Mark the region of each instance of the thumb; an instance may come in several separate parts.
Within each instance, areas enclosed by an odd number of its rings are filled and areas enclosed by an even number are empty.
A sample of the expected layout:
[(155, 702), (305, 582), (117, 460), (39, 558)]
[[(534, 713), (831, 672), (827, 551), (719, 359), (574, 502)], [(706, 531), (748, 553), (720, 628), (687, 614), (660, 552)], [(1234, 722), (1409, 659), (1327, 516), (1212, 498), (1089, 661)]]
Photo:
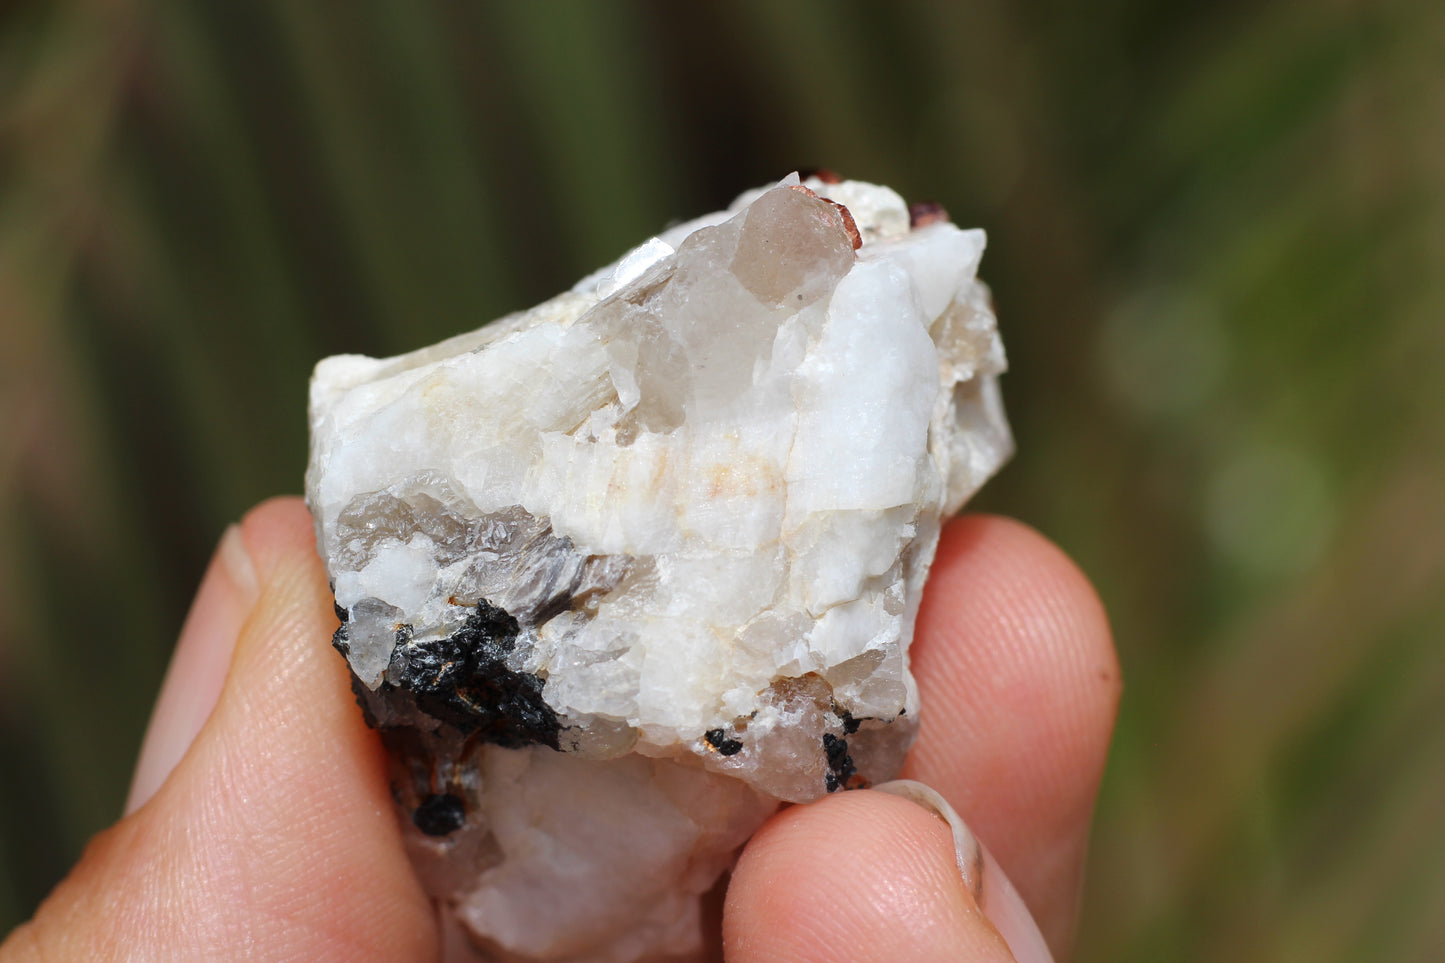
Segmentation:
[(984, 963), (1049, 963), (1048, 950), (1017, 894), (942, 798), (918, 783), (887, 783), (877, 791), (852, 791), (778, 813), (748, 844), (733, 874), (724, 910), (724, 938), (728, 963), (829, 961), (844, 958), (865, 963), (903, 960)]
[(315, 553), (310, 516), (298, 499), (277, 499), (258, 507), (224, 539), (199, 591), (143, 748), (130, 804), (135, 811), (91, 842), (78, 865), (26, 924), (0, 948), (0, 959), (428, 959), (437, 954), (432, 911), (410, 868), (387, 791), (384, 757), (352, 703), (344, 666), (325, 643), (336, 625), (323, 569)]

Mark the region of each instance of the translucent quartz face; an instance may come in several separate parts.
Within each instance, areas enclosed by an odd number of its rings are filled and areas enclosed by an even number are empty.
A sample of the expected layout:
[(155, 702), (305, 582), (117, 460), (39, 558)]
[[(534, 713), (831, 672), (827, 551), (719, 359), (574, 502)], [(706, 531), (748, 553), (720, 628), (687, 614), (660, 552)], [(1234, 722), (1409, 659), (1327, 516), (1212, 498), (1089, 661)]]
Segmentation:
[(914, 734), (919, 708), (906, 650), (940, 525), (1007, 457), (1012, 447), (996, 385), (1005, 363), (986, 288), (975, 277), (985, 237), (910, 210), (887, 187), (793, 178), (743, 196), (728, 210), (672, 228), (539, 307), (397, 359), (334, 356), (318, 364), (311, 388), (311, 454), (306, 487), (342, 621), (333, 644), (347, 658), (361, 707), (392, 750), (394, 789), (416, 863), (447, 913), (469, 936), (466, 952), (493, 959), (618, 960), (685, 957), (699, 948), (698, 900), (779, 801), (795, 802), (893, 777)]

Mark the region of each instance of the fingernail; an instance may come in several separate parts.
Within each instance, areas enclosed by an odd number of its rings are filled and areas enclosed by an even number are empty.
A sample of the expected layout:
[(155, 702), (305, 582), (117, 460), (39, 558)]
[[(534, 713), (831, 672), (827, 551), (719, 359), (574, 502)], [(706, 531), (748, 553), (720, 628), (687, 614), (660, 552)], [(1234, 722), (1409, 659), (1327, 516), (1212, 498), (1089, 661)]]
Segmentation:
[(911, 780), (897, 780), (870, 787), (876, 791), (889, 793), (912, 801), (938, 816), (951, 828), (959, 873), (976, 902), (1003, 938), (1018, 963), (1052, 963), (1052, 955), (1028, 909), (1002, 870), (949, 803), (937, 792), (923, 783)]
[(259, 594), (257, 575), (238, 526), (232, 525), (223, 535), (184, 623), (143, 741), (125, 810), (127, 816), (150, 799), (184, 756), (219, 699), (226, 678), (237, 637)]

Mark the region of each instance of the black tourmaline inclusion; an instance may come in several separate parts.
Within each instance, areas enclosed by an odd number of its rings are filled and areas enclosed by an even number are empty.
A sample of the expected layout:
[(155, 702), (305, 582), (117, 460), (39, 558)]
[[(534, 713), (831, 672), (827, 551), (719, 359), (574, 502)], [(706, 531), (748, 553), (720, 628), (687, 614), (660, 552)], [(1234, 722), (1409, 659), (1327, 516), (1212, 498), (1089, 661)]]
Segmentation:
[(466, 819), (465, 803), (458, 796), (448, 793), (428, 795), (413, 813), (413, 823), (424, 833), (431, 836), (445, 836), (461, 828)]
[(728, 756), (735, 755), (743, 749), (742, 741), (728, 738), (724, 730), (719, 728), (706, 731), (704, 737), (705, 741), (722, 756)]
[[(516, 619), (503, 609), (482, 599), (459, 630), (446, 638), (412, 641), (409, 626), (399, 627), (396, 647), (384, 681), (375, 693), (368, 692), (353, 676), (353, 687), (371, 725), (377, 728), (418, 725), (417, 714), (430, 717), (457, 730), (463, 736), (513, 749), (537, 743), (558, 750), (560, 725), (554, 710), (543, 699), (544, 680), (532, 675), (508, 668), (504, 658), (514, 649), (520, 628)], [(332, 642), (345, 653), (345, 624)]]
[(847, 741), (828, 732), (823, 737), (824, 752), (829, 771), (825, 773), (825, 788), (830, 793), (842, 788), (849, 788), (850, 779), (856, 774), (856, 767), (848, 750)]

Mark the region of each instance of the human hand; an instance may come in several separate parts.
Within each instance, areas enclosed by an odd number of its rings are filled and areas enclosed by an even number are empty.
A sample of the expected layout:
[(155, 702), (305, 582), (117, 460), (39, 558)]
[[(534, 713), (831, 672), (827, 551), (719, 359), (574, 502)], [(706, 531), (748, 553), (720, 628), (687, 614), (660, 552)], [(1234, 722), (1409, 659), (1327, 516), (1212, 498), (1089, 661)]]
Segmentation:
[[(0, 963), (41, 959), (412, 960), (436, 958), (439, 950), (432, 911), (407, 862), (389, 794), (383, 750), (354, 707), (345, 666), (326, 643), (336, 623), (309, 516), (298, 499), (278, 499), (261, 505), (223, 537), (184, 627), (143, 746), (125, 818), (97, 837), (33, 918), (0, 946)], [(1086, 581), (1060, 553), (1031, 530), (1002, 519), (971, 515), (947, 527), (923, 602), (912, 659), (927, 712), (904, 775), (931, 786), (956, 807), (999, 862), (984, 871), (981, 899), (963, 883), (949, 826), (921, 807), (883, 792), (856, 790), (778, 813), (748, 844), (729, 885), (721, 928), (728, 962), (834, 960), (1009, 960), (1002, 930), (1021, 963), (1048, 959), (1032, 930), (1025, 903), (1056, 954), (1067, 954), (1089, 823), (1119, 691), (1119, 674), (1102, 609)], [(997, 867), (1006, 867), (1022, 899), (1012, 896)]]

